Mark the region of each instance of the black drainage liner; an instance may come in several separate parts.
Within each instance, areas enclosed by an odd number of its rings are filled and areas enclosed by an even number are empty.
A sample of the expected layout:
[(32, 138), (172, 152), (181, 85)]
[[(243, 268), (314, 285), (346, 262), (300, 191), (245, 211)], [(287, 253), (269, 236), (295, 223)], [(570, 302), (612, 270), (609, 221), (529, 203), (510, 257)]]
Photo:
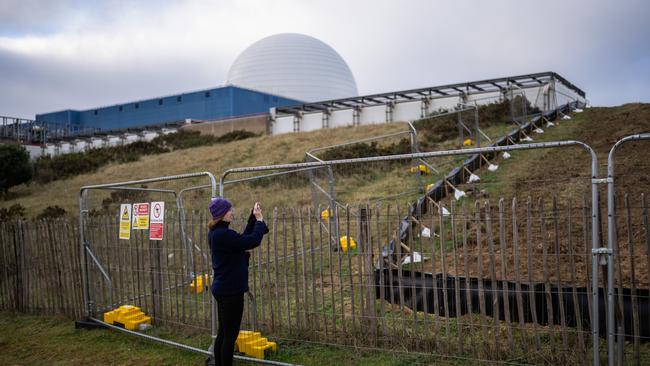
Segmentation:
[[(468, 308), (467, 285), (468, 283), (472, 306), (471, 313), (480, 314), (479, 295), (479, 278), (456, 277), (448, 275), (445, 286), (442, 273), (438, 273), (435, 277), (438, 300), (438, 314), (444, 316), (444, 289), (447, 289), (447, 305), (450, 318), (470, 312)], [(433, 277), (432, 273), (426, 273), (402, 270), (401, 283), (405, 306), (429, 313), (435, 314)], [(493, 298), (498, 298), (500, 320), (505, 320), (504, 307), (504, 285), (507, 286), (511, 322), (516, 326), (519, 320), (515, 282), (497, 281), (493, 289), (492, 281), (484, 279), (483, 283), (486, 316), (494, 317)], [(525, 284), (521, 283), (523, 314), (524, 323), (533, 323), (531, 303), (534, 297), (538, 325), (549, 325), (547, 296), (544, 283)], [(574, 305), (574, 287), (560, 287), (550, 284), (553, 319), (552, 324), (561, 325), (560, 300), (564, 307), (566, 326), (577, 327), (577, 316)], [(398, 269), (392, 269), (392, 287), (390, 283), (389, 269), (376, 269), (374, 274), (376, 298), (381, 299), (381, 279), (384, 284), (384, 299), (390, 302), (399, 304)], [(650, 304), (649, 291), (645, 289), (637, 289), (639, 335), (642, 341), (650, 341)], [(583, 331), (591, 331), (589, 302), (592, 298), (586, 287), (575, 287), (578, 308), (581, 315)], [(623, 289), (623, 308), (626, 339), (633, 340), (633, 315), (631, 289)], [(606, 337), (606, 314), (605, 310), (606, 292), (601, 288), (598, 293), (599, 303), (599, 336)], [(459, 282), (460, 302), (457, 307), (455, 289), (457, 278)], [(427, 296), (427, 309), (424, 308), (424, 296)], [(618, 288), (614, 293), (618, 295)]]

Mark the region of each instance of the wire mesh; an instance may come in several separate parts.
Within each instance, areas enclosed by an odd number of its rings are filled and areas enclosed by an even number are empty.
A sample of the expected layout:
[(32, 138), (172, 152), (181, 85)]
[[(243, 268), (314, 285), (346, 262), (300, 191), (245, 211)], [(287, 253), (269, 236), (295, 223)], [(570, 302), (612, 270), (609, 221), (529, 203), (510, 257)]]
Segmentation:
[[(140, 183), (129, 183), (110, 186), (92, 187), (82, 193), (82, 236), (87, 247), (87, 274), (88, 310), (90, 314), (102, 313), (126, 304), (139, 306), (157, 324), (167, 323), (210, 327), (210, 298), (202, 291), (190, 292), (190, 286), (199, 286), (199, 277), (202, 285), (209, 284), (210, 260), (206, 237), (207, 205), (214, 193), (214, 181), (204, 174)], [(153, 204), (159, 202), (165, 204), (160, 238), (154, 237), (153, 223), (149, 223), (149, 211), (153, 211)], [(124, 218), (123, 204), (132, 205), (148, 204), (143, 215), (136, 215), (135, 206), (131, 215)], [(125, 218), (128, 224), (127, 237), (122, 236)], [(146, 220), (137, 225), (136, 220)]]
[[(345, 207), (344, 213), (339, 212), (339, 232), (312, 207), (276, 208), (268, 218), (271, 233), (260, 248), (254, 250), (251, 259), (251, 290), (257, 300), (256, 322), (260, 328), (278, 337), (300, 337), (304, 340), (386, 348), (403, 347), (415, 351), (461, 354), (498, 359), (521, 357), (531, 362), (540, 354), (558, 360), (586, 357), (590, 339), (589, 280), (590, 260), (590, 215), (588, 199), (564, 202), (532, 198), (522, 203), (514, 200), (451, 203), (449, 215), (436, 213), (431, 202), (431, 216), (420, 220), (411, 217), (408, 229), (413, 233), (390, 255), (384, 255), (386, 243), (395, 237), (409, 206), (403, 202), (389, 202)], [(340, 243), (340, 250), (332, 251), (327, 244), (334, 240)], [(557, 345), (566, 351), (551, 357)], [(582, 354), (571, 353), (569, 349), (580, 349)], [(489, 333), (493, 338), (478, 336)]]

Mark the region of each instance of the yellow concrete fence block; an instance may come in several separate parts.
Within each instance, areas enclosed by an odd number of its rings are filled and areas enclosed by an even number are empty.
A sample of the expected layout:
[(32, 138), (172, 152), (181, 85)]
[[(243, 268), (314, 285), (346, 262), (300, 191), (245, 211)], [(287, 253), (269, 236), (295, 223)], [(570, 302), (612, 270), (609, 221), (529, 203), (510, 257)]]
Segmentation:
[(195, 277), (190, 284), (190, 292), (199, 294), (202, 293), (209, 283), (209, 277), (208, 273), (203, 275), (199, 275)]
[(244, 344), (249, 341), (261, 337), (261, 333), (260, 332), (248, 331), (240, 331), (236, 340), (235, 346), (237, 351), (244, 353)]
[(139, 307), (128, 305), (123, 305), (118, 308), (103, 314), (104, 322), (123, 327), (130, 330), (134, 330), (138, 329), (139, 325), (144, 323), (151, 324), (151, 318), (141, 311)]
[(348, 236), (344, 236), (340, 238), (340, 245), (343, 252), (346, 253), (349, 249), (353, 250), (356, 249), (356, 243), (353, 238), (348, 238)]
[(329, 217), (331, 216), (329, 208), (324, 210), (321, 213), (321, 219), (324, 221), (328, 221)]
[(415, 166), (410, 168), (410, 172), (413, 173), (419, 173), (423, 175), (429, 174), (431, 173), (431, 169), (427, 166), (423, 164), (419, 164), (421, 165)]
[(277, 351), (277, 346), (276, 342), (269, 342), (267, 338), (263, 337), (260, 332), (248, 331), (244, 330), (240, 331), (235, 345), (235, 350), (245, 354), (250, 357), (253, 357), (259, 359), (264, 359), (267, 352), (273, 352)]
[(243, 352), (248, 355), (251, 355), (253, 352), (253, 348), (256, 347), (263, 346), (269, 341), (267, 340), (269, 339), (260, 337), (261, 338), (258, 338), (252, 339), (246, 342), (244, 342), (244, 347)]

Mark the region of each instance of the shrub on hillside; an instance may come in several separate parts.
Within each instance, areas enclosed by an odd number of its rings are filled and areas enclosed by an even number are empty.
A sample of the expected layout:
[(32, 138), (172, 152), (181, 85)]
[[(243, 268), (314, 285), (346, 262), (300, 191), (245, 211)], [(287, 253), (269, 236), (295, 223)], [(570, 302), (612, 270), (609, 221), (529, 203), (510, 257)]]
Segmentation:
[(29, 159), (29, 154), (23, 146), (10, 144), (0, 145), (0, 195), (4, 196), (9, 188), (29, 181), (32, 177), (32, 168)]
[(159, 136), (152, 140), (151, 142), (159, 147), (174, 150), (178, 150), (221, 143), (225, 143), (233, 141), (245, 139), (258, 136), (258, 135), (252, 132), (243, 130), (235, 130), (227, 133), (221, 136), (217, 136), (202, 134), (198, 131), (179, 130), (178, 132)]
[(65, 154), (53, 157), (45, 156), (37, 159), (34, 165), (34, 179), (40, 183), (47, 183), (54, 180), (63, 179), (76, 175), (91, 172), (111, 161), (111, 155), (103, 149), (99, 149), (86, 152)]
[(158, 136), (150, 142), (160, 147), (172, 150), (177, 150), (213, 144), (217, 143), (217, 137), (212, 135), (203, 135), (196, 131), (179, 130), (178, 132)]
[(53, 206), (49, 206), (44, 209), (41, 213), (36, 216), (36, 219), (39, 219), (56, 218), (65, 216), (67, 213), (65, 210), (57, 205)]
[(143, 141), (139, 141), (130, 144), (105, 148), (88, 150), (84, 152), (71, 153), (60, 155), (54, 157), (46, 156), (37, 159), (34, 164), (34, 179), (40, 183), (44, 183), (77, 175), (92, 172), (105, 165), (111, 162), (118, 162), (122, 163), (126, 162), (137, 161), (141, 155), (157, 154), (169, 151), (169, 150), (150, 142)]
[(106, 149), (111, 161), (115, 161), (121, 163), (126, 162), (137, 161), (140, 156), (164, 153), (169, 151), (169, 149), (151, 142), (143, 141), (137, 141), (132, 143), (124, 145), (111, 147)]
[[(414, 126), (418, 132), (419, 148), (425, 151), (432, 150), (438, 142), (458, 138), (458, 114), (453, 114), (441, 116), (435, 116), (415, 121)], [(404, 138), (395, 143), (388, 145), (379, 145), (378, 142), (363, 143), (327, 150), (320, 155), (320, 159), (327, 160), (346, 159), (387, 155), (406, 154), (412, 152), (409, 138)], [(510, 120), (510, 101), (503, 101), (479, 106), (480, 126), (483, 128)], [(368, 169), (360, 167), (355, 173), (367, 173)], [(340, 172), (344, 172), (346, 168), (337, 167), (333, 168)], [(388, 166), (392, 163), (381, 163)], [(528, 101), (530, 111), (532, 109)]]
[(25, 209), (22, 205), (18, 204), (14, 204), (8, 208), (0, 208), (0, 222), (10, 221), (11, 220), (20, 219), (25, 217)]
[(235, 130), (218, 137), (217, 138), (217, 142), (220, 143), (225, 143), (233, 141), (241, 140), (253, 137), (256, 137), (260, 135), (253, 132), (244, 130)]
[[(91, 216), (116, 215), (119, 210), (120, 204), (125, 203), (129, 203), (146, 202), (151, 200), (148, 191), (130, 190), (114, 190), (116, 191), (111, 191), (110, 196), (102, 200), (101, 207), (91, 208), (89, 214)], [(147, 188), (147, 185), (140, 185), (140, 188)]]

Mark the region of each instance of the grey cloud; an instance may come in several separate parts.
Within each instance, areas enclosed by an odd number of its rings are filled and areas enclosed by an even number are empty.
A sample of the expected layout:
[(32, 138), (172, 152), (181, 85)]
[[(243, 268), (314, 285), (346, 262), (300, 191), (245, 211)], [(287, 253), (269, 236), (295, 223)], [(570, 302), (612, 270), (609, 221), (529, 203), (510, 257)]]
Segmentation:
[[(197, 14), (215, 20), (214, 43), (189, 47), (185, 44), (169, 44), (170, 53), (153, 56), (145, 47), (108, 64), (96, 61), (92, 55), (100, 49), (82, 49), (77, 57), (64, 60), (46, 54), (31, 56), (0, 50), (0, 77), (4, 81), (0, 93), (0, 114), (32, 117), (36, 113), (66, 108), (87, 108), (213, 86), (224, 80), (229, 64), (238, 53), (259, 37), (281, 32), (298, 32), (317, 37), (334, 47), (346, 60), (354, 73), (361, 93), (373, 93), (550, 70), (558, 72), (585, 90), (590, 100), (596, 105), (611, 105), (632, 101), (650, 102), (650, 50), (645, 39), (650, 32), (650, 3), (638, 0), (616, 1), (509, 1), (486, 2), (462, 1), (447, 2), (435, 1), (276, 2), (273, 6), (254, 2), (221, 3), (213, 13)], [(127, 4), (119, 0), (99, 2), (85, 8), (85, 24), (102, 25), (107, 35)], [(29, 34), (29, 18), (25, 14), (28, 4), (8, 15), (5, 4), (0, 2), (0, 20), (8, 19), (4, 29), (21, 29)], [(163, 11), (170, 3), (145, 2), (130, 10), (135, 27), (148, 12), (153, 16)], [(232, 16), (240, 17), (232, 29), (222, 30), (217, 26)], [(48, 10), (55, 17), (74, 17), (57, 6)], [(172, 29), (174, 33), (190, 32), (192, 27)], [(200, 49), (211, 47), (221, 51), (205, 52)], [(190, 33), (183, 42), (193, 42)], [(12, 3), (34, 4), (33, 0)], [(231, 14), (227, 9), (236, 6), (237, 10)], [(197, 9), (205, 8), (204, 3), (198, 3)], [(81, 24), (79, 33), (88, 25)], [(160, 33), (161, 40), (169, 35)]]
[(49, 33), (54, 31), (59, 28), (61, 23), (69, 16), (69, 12), (73, 9), (74, 0), (59, 0), (53, 1), (31, 0), (4, 0), (0, 2), (0, 34), (14, 35), (24, 33)]
[(0, 77), (3, 81), (3, 86), (0, 90), (0, 113), (4, 115), (32, 118), (38, 113), (67, 109), (86, 109), (100, 106), (109, 105), (216, 86), (220, 82), (219, 76), (227, 71), (222, 67), (209, 68), (188, 60), (176, 59), (169, 62), (141, 66), (121, 65), (108, 69), (102, 68), (95, 65), (71, 64), (49, 59), (45, 57), (38, 58), (28, 57), (12, 54), (0, 50)]

